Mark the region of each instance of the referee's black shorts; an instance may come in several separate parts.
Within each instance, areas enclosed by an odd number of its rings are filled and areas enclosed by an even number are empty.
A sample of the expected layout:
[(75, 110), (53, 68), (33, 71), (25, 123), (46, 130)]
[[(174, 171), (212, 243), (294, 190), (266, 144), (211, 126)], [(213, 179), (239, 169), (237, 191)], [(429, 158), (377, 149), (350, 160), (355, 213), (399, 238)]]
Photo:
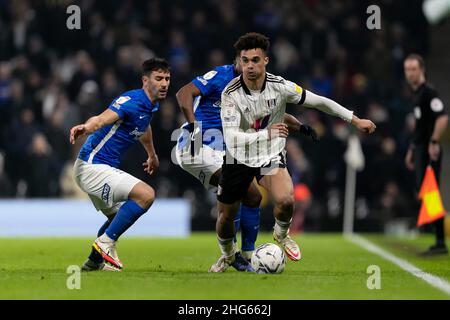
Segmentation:
[[(225, 155), (222, 167), (222, 171), (219, 183), (217, 195), (218, 202), (219, 201), (226, 204), (231, 204), (243, 199), (247, 193), (249, 187), (255, 177), (258, 181), (273, 168), (286, 168), (286, 164), (285, 151), (283, 151), (270, 163), (261, 167), (251, 167), (241, 163), (232, 158), (230, 154)], [(228, 155), (228, 162), (233, 159), (232, 163), (227, 163), (226, 159)]]

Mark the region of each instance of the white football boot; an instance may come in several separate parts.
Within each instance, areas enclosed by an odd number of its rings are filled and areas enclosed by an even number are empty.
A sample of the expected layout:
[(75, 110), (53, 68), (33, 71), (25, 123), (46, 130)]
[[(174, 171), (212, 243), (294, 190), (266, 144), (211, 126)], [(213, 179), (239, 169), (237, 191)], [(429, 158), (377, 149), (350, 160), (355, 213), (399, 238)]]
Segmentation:
[(282, 239), (277, 236), (275, 232), (274, 231), (273, 236), (274, 240), (283, 248), (286, 254), (289, 258), (291, 260), (295, 261), (299, 261), (301, 258), (301, 251), (299, 247), (295, 241), (291, 239), (289, 235)]
[(113, 240), (108, 237), (105, 234), (96, 239), (93, 245), (94, 249), (98, 251), (102, 256), (105, 261), (108, 262), (115, 267), (121, 269), (123, 268), (123, 265), (119, 258), (117, 254), (116, 247), (116, 241)]
[(225, 272), (231, 265), (234, 262), (235, 258), (235, 254), (233, 254), (229, 256), (225, 256), (223, 255), (219, 258), (217, 262), (211, 266), (208, 272), (213, 273), (218, 273)]
[(103, 262), (99, 263), (94, 262), (89, 259), (87, 259), (81, 268), (82, 271), (90, 272), (93, 271), (108, 271), (119, 272), (122, 270), (109, 264)]

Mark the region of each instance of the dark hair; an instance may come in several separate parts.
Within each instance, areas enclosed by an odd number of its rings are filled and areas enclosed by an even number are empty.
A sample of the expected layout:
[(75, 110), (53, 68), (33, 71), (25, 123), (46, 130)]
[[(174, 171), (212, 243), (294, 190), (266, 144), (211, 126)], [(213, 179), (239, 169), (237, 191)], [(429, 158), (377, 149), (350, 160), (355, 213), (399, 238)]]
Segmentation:
[(268, 50), (270, 46), (270, 42), (269, 38), (259, 33), (251, 32), (252, 33), (247, 33), (239, 38), (234, 45), (235, 51), (236, 49), (236, 54), (239, 55), (242, 50), (247, 50), (260, 48), (261, 49), (267, 54)]
[(423, 70), (425, 70), (425, 62), (422, 56), (418, 54), (414, 53), (411, 53), (413, 54), (409, 54), (406, 58), (405, 61), (408, 60), (414, 60), (418, 61), (419, 65), (419, 67)]
[(149, 76), (152, 71), (156, 71), (161, 70), (166, 72), (170, 72), (170, 65), (165, 59), (161, 58), (152, 58), (143, 62), (142, 67), (142, 75), (144, 75)]

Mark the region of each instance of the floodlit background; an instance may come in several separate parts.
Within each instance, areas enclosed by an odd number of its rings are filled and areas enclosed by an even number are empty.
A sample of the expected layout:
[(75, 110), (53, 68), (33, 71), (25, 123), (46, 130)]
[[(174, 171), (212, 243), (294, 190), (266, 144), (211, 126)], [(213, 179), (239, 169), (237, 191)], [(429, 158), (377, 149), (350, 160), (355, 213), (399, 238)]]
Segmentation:
[[(399, 232), (415, 225), (418, 209), (413, 190), (413, 175), (405, 169), (403, 160), (413, 127), (410, 93), (403, 76), (403, 59), (411, 52), (423, 54), (427, 63), (427, 77), (436, 87), (446, 105), (450, 104), (449, 78), (450, 70), (450, 22), (448, 18), (430, 26), (422, 10), (422, 1), (376, 1), (381, 9), (381, 30), (369, 30), (366, 26), (368, 1), (271, 0), (145, 1), (44, 1), (0, 0), (0, 198), (1, 234), (55, 234), (42, 227), (42, 222), (59, 220), (52, 230), (59, 230), (87, 212), (96, 221), (103, 218), (90, 206), (77, 208), (62, 199), (87, 199), (72, 180), (72, 167), (82, 143), (71, 146), (68, 140), (69, 128), (103, 111), (120, 92), (141, 87), (139, 68), (143, 60), (156, 56), (168, 58), (172, 66), (172, 81), (168, 96), (152, 123), (155, 146), (160, 159), (160, 169), (157, 177), (149, 178), (142, 170), (141, 164), (147, 155), (139, 144), (123, 156), (122, 168), (156, 188), (158, 199), (169, 200), (169, 210), (156, 202), (149, 214), (163, 219), (172, 214), (180, 214), (181, 234), (194, 230), (215, 230), (215, 195), (207, 193), (199, 182), (172, 163), (170, 155), (176, 141), (171, 141), (171, 133), (185, 121), (174, 95), (180, 87), (216, 66), (231, 63), (234, 56), (233, 44), (244, 32), (255, 31), (263, 33), (271, 38), (270, 60), (268, 71), (296, 82), (307, 89), (330, 98), (355, 111), (358, 116), (372, 119), (378, 127), (374, 136), (360, 136), (365, 159), (365, 169), (357, 175), (355, 211), (355, 231)], [(292, 137), (287, 141), (288, 166), (296, 188), (296, 211), (292, 231), (338, 231), (342, 228), (346, 165), (343, 157), (352, 128), (339, 120), (318, 112), (292, 107), (287, 110), (315, 128), (321, 139), (317, 144), (303, 137)], [(450, 135), (448, 129), (444, 139), (442, 194), (445, 206), (450, 208)], [(68, 30), (66, 7), (76, 3), (81, 9), (81, 30)], [(261, 220), (262, 230), (269, 230), (274, 224), (270, 206), (265, 200)], [(86, 224), (85, 231), (93, 236), (99, 224), (87, 219), (76, 222)], [(59, 200), (48, 204), (41, 199)], [(78, 234), (69, 230), (66, 234)]]

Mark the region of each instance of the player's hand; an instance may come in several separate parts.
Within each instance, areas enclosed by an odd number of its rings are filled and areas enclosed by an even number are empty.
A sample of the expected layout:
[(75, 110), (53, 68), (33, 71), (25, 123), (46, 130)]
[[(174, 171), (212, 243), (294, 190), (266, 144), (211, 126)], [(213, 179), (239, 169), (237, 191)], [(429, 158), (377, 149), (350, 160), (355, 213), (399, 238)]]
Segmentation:
[(302, 124), (301, 126), (300, 124), (299, 132), (304, 135), (307, 136), (312, 137), (310, 138), (314, 141), (319, 141), (318, 136), (316, 132), (312, 127), (308, 125)]
[(272, 139), (277, 137), (286, 138), (287, 138), (288, 134), (289, 134), (288, 127), (285, 123), (277, 123), (272, 125), (271, 125), (268, 130), (269, 134), (269, 139)]
[(202, 141), (202, 133), (200, 128), (195, 121), (194, 123), (190, 123), (188, 124), (189, 138), (188, 148), (190, 148), (190, 152), (192, 158), (198, 155), (202, 146), (203, 142)]
[(428, 150), (429, 156), (432, 161), (436, 161), (439, 159), (440, 151), (440, 145), (437, 143), (431, 143), (430, 141), (428, 148)]
[(87, 134), (86, 133), (86, 129), (84, 124), (80, 124), (80, 125), (75, 126), (71, 129), (70, 134), (70, 143), (73, 144), (74, 144), (76, 140), (79, 136)]
[(150, 156), (149, 157), (143, 164), (142, 164), (144, 168), (144, 171), (148, 173), (150, 175), (152, 175), (156, 173), (159, 167), (159, 160), (157, 155), (155, 154)]
[(365, 119), (360, 119), (354, 116), (352, 122), (358, 129), (359, 130), (365, 133), (369, 133), (370, 134), (374, 132), (376, 128), (376, 126), (371, 120)]
[(414, 151), (410, 148), (409, 148), (406, 154), (405, 161), (406, 168), (411, 171), (415, 170), (414, 169), (413, 152)]

